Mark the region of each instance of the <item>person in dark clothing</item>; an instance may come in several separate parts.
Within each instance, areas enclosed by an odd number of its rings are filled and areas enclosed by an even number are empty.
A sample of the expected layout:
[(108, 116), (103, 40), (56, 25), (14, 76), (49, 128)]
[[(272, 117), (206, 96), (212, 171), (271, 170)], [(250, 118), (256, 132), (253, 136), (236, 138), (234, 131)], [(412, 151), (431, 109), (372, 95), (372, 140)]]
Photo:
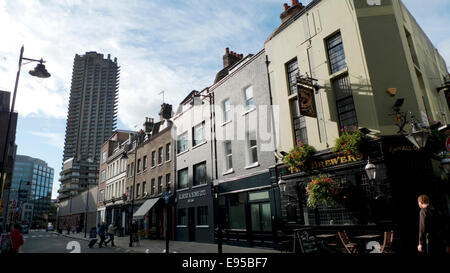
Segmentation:
[(100, 239), (99, 248), (102, 248), (104, 243), (105, 243), (106, 227), (105, 223), (102, 223), (99, 228), (98, 234), (99, 234)]
[(429, 197), (426, 195), (422, 195), (418, 197), (418, 204), (420, 208), (419, 233), (419, 240), (418, 251), (422, 253), (431, 254), (440, 254), (440, 246), (441, 244), (439, 236), (438, 216), (437, 212), (430, 204)]
[(90, 239), (89, 245), (88, 243), (89, 248), (92, 248), (94, 246), (97, 241), (97, 230), (94, 226), (93, 228), (92, 226), (89, 237)]

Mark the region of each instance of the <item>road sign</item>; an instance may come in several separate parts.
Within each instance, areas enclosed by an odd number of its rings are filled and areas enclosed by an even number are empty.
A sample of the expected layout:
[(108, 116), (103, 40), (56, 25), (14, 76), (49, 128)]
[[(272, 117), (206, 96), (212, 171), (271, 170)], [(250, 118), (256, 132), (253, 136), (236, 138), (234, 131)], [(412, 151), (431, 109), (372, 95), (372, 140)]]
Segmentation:
[(168, 204), (169, 200), (169, 192), (166, 192), (165, 195), (165, 203)]
[(447, 151), (449, 151), (450, 153), (450, 137), (448, 137), (446, 141), (446, 145)]

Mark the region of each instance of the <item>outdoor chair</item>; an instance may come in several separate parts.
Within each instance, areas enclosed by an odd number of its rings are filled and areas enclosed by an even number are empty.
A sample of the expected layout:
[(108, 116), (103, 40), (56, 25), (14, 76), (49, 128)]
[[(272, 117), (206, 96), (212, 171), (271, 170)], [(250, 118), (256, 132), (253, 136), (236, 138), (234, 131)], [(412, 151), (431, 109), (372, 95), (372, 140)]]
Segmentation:
[(358, 250), (356, 244), (352, 243), (349, 238), (346, 232), (344, 231), (342, 232), (338, 232), (339, 237), (341, 241), (348, 253), (358, 253)]
[(392, 231), (388, 232), (384, 232), (384, 240), (383, 244), (381, 248), (381, 253), (391, 253), (392, 251), (392, 244), (394, 236), (394, 232)]

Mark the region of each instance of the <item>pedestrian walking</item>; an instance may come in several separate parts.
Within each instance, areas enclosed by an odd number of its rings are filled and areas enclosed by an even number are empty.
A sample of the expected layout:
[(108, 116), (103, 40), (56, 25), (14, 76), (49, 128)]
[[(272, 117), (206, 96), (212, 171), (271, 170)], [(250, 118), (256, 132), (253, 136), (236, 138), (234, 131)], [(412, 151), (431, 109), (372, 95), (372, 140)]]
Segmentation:
[(98, 240), (97, 237), (97, 229), (94, 227), (92, 227), (90, 233), (89, 238), (91, 239), (88, 246), (90, 247), (88, 248), (93, 248), (93, 247)]
[(431, 206), (429, 198), (427, 195), (420, 195), (418, 198), (418, 204), (420, 208), (419, 235), (419, 240), (418, 251), (430, 255), (441, 254), (441, 250), (442, 244), (440, 236), (440, 217), (437, 211)]
[(67, 234), (70, 234), (70, 228), (71, 230), (70, 225), (71, 224), (67, 224), (66, 228), (67, 230)]
[(114, 237), (116, 229), (115, 224), (114, 222), (109, 225), (108, 230), (107, 232), (109, 236), (109, 240), (105, 242), (105, 246), (107, 246), (108, 243), (111, 242), (111, 246), (113, 247), (115, 246), (114, 243)]
[(76, 226), (74, 225), (72, 225), (71, 228), (73, 234), (77, 233), (76, 232)]
[(99, 229), (98, 233), (100, 238), (99, 248), (102, 248), (105, 241), (106, 227), (105, 223), (101, 223)]
[(18, 224), (13, 224), (15, 225), (11, 225), (11, 231), (10, 233), (3, 236), (1, 243), (2, 243), (2, 253), (18, 253), (19, 249), (24, 243), (23, 236), (21, 233), (21, 226)]

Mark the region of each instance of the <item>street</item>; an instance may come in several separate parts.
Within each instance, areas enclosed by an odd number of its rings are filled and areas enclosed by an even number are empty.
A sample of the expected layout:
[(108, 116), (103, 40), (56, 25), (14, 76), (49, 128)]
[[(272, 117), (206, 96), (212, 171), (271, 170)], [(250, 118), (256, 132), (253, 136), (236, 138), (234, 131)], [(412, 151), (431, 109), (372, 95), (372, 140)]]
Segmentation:
[(98, 247), (98, 243), (92, 248), (88, 248), (88, 242), (84, 240), (79, 240), (71, 238), (66, 237), (53, 232), (47, 232), (44, 230), (32, 230), (27, 234), (23, 234), (24, 238), (24, 245), (20, 248), (19, 252), (22, 253), (126, 253), (130, 251), (119, 248), (110, 246), (101, 248)]

